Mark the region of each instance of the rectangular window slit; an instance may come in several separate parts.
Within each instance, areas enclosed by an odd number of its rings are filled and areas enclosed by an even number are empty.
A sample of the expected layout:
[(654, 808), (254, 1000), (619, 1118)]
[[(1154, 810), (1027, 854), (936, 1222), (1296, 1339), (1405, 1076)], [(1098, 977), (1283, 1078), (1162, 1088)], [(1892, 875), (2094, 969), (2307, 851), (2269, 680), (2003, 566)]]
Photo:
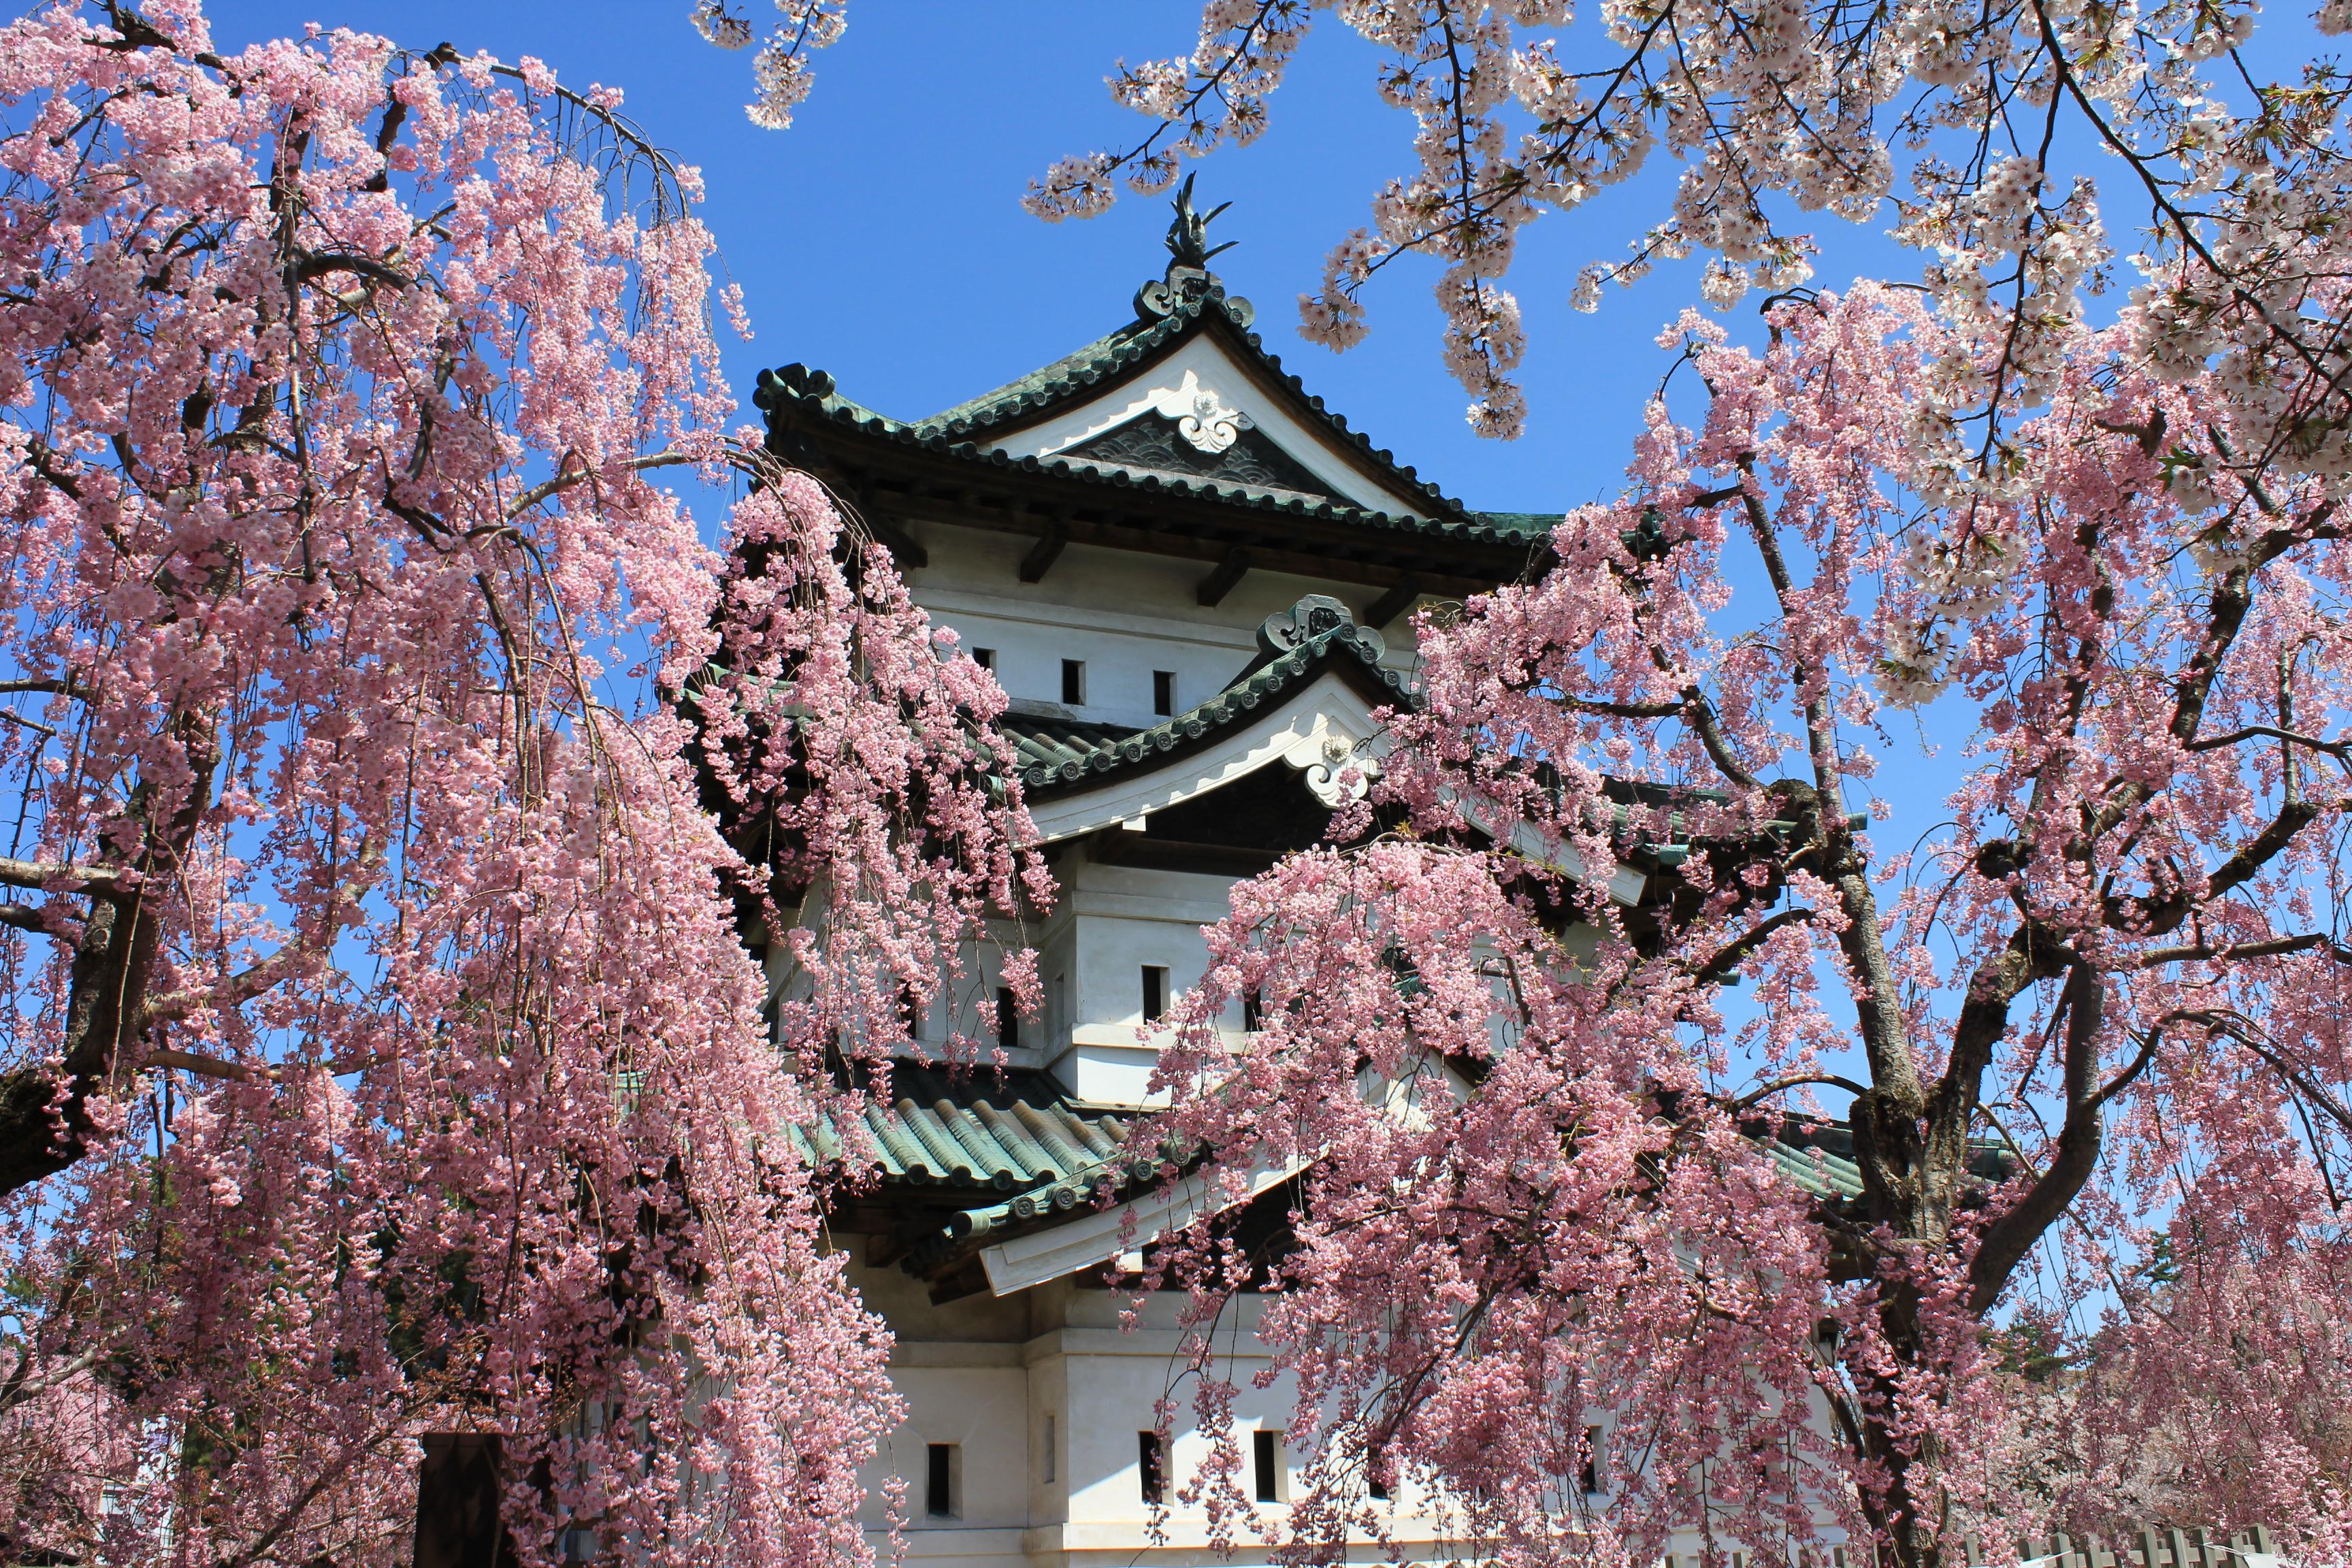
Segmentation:
[(1280, 1495), (1280, 1435), (1273, 1431), (1261, 1429), (1253, 1433), (1253, 1455), (1255, 1500), (1262, 1502), (1278, 1501)]
[(926, 1512), (931, 1518), (954, 1518), (958, 1512), (955, 1495), (960, 1446), (952, 1444), (929, 1444), (927, 1448)]
[(1599, 1466), (1602, 1436), (1602, 1429), (1598, 1426), (1588, 1426), (1584, 1431), (1586, 1451), (1581, 1467), (1580, 1481), (1582, 1491), (1587, 1494), (1598, 1494), (1601, 1490)]
[(1155, 670), (1153, 674), (1154, 713), (1163, 717), (1172, 716), (1175, 711), (1175, 671)]
[(1062, 674), (1062, 701), (1067, 705), (1078, 706), (1085, 704), (1085, 663), (1081, 660), (1065, 658), (1061, 663)]
[(995, 993), (995, 1028), (998, 1047), (1009, 1050), (1019, 1046), (1019, 1009), (1014, 992), (1010, 987), (998, 987)]
[(1138, 1432), (1139, 1476), (1141, 1500), (1148, 1504), (1158, 1506), (1164, 1502), (1166, 1492), (1165, 1445), (1159, 1432), (1147, 1430)]
[(1169, 999), (1169, 970), (1163, 966), (1144, 965), (1141, 970), (1142, 1001), (1142, 1016), (1145, 1022), (1158, 1022), (1165, 1016)]
[(1257, 1032), (1263, 1028), (1263, 1005), (1260, 993), (1254, 989), (1244, 992), (1242, 999), (1242, 1027), (1244, 1032)]
[(996, 668), (996, 649), (977, 647), (971, 649), (971, 657), (975, 664), (983, 669), (993, 672)]

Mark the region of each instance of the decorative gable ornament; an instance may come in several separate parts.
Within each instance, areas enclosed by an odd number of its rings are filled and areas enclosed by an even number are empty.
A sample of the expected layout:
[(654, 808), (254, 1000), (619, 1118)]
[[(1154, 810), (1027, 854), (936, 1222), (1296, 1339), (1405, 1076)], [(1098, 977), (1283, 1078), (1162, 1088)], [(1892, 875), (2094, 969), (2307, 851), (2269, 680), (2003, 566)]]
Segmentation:
[[(1307, 734), (1283, 754), (1285, 762), (1300, 774), (1310, 794), (1324, 805), (1334, 809), (1364, 798), (1381, 770), (1370, 729), (1360, 734), (1333, 713), (1318, 713)], [(1384, 639), (1376, 632), (1357, 626), (1347, 605), (1327, 595), (1307, 595), (1287, 610), (1271, 614), (1259, 627), (1258, 641), (1264, 658), (1284, 657), (1322, 637), (1352, 642), (1369, 664), (1376, 665), (1385, 651)]]
[(1151, 407), (1176, 425), (1180, 435), (1198, 450), (1210, 455), (1222, 454), (1233, 446), (1243, 431), (1256, 427), (1250, 415), (1226, 404), (1219, 393), (1201, 383), (1196, 370), (1187, 369), (1181, 383), (1176, 387), (1160, 390), (1152, 395)]

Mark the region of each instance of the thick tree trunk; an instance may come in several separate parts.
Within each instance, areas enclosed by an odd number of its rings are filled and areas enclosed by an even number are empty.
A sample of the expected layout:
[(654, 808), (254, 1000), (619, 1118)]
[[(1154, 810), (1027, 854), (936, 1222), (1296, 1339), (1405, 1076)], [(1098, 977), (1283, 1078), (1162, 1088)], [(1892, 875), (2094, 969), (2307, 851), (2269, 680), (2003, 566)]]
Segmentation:
[(184, 860), (209, 806), (219, 754), (215, 724), (207, 717), (183, 714), (173, 726), (183, 742), (191, 781), (186, 796), (162, 813), (152, 791), (136, 791), (126, 816), (147, 817), (142, 850), (131, 866), (108, 868), (119, 876), (79, 896), (84, 904), (69, 968), (59, 1060), (21, 1067), (0, 1077), (0, 1196), (68, 1170), (89, 1152), (91, 1099), (109, 1091), (135, 1063), (125, 1064), (126, 1051), (141, 1032), (163, 926), (148, 889), (164, 885)]

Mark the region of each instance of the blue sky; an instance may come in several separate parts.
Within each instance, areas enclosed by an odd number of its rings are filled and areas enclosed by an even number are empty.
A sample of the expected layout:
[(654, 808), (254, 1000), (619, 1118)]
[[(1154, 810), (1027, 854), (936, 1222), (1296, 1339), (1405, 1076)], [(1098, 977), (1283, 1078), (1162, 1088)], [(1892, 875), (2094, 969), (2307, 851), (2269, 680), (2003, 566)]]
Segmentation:
[[(1102, 79), (1118, 59), (1162, 57), (1190, 47), (1198, 0), (859, 0), (843, 41), (816, 58), (816, 90), (790, 131), (761, 132), (745, 120), (749, 58), (711, 49), (689, 27), (686, 0), (515, 0), (491, 6), (439, 0), (215, 0), (215, 30), (227, 45), (299, 30), (309, 20), (378, 32), (422, 50), (440, 42), (546, 59), (571, 84), (613, 83), (653, 137), (706, 172), (706, 216), (750, 301), (756, 340), (730, 345), (727, 371), (745, 403), (757, 369), (800, 360), (832, 371), (847, 396), (899, 417), (919, 417), (1014, 377), (1120, 324), (1136, 285), (1161, 269), (1165, 200), (1128, 196), (1106, 217), (1055, 226), (1028, 216), (1017, 204), (1028, 182), (1057, 156), (1121, 142), (1147, 123), (1111, 102)], [(1612, 290), (1598, 316), (1571, 312), (1566, 300), (1586, 258), (1617, 256), (1670, 195), (1671, 168), (1662, 160), (1632, 186), (1532, 226), (1512, 281), (1528, 318), (1529, 434), (1512, 444), (1481, 440), (1464, 423), (1465, 396), (1439, 362), (1433, 265), (1411, 258), (1374, 283), (1371, 338), (1343, 356), (1303, 342), (1296, 334), (1296, 295), (1316, 284), (1328, 246), (1367, 220), (1370, 196), (1408, 163), (1411, 122), (1373, 94), (1373, 49), (1328, 18), (1307, 40), (1261, 142), (1200, 164), (1203, 205), (1232, 201), (1216, 237), (1241, 242), (1216, 263), (1230, 288), (1257, 303), (1260, 329), (1286, 364), (1375, 439), (1475, 508), (1561, 510), (1616, 488), (1644, 399), (1667, 363), (1652, 343), (1660, 326), (1697, 298), (1698, 263), (1672, 264), (1633, 290)], [(1831, 285), (1864, 272), (1916, 276), (1916, 258), (1868, 231), (1834, 224), (1817, 281)]]

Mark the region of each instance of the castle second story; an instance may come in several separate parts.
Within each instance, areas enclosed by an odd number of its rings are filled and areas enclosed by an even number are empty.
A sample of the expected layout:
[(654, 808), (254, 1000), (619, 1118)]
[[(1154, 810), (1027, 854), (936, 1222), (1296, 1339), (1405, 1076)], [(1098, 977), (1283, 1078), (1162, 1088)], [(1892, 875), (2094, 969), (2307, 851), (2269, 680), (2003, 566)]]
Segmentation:
[(1410, 698), (1412, 610), (1431, 601), (1457, 600), (1541, 569), (1551, 516), (1475, 511), (1426, 482), (1304, 388), (1252, 331), (1253, 311), (1208, 269), (1207, 225), (1180, 196), (1164, 272), (1135, 292), (1130, 318), (1099, 339), (1010, 384), (925, 418), (902, 421), (855, 403), (827, 373), (797, 364), (762, 376), (758, 393), (777, 456), (825, 479), (890, 552), (914, 595), (1006, 689), (1025, 794), (1063, 895), (1041, 928), (1019, 935), (1040, 952), (1046, 994), (1043, 1017), (1000, 1019), (992, 982), (945, 1001), (922, 1033), (979, 1035), (1087, 1104), (1139, 1105), (1154, 1054), (1150, 1028), (1202, 967), (1202, 924), (1223, 915), (1231, 882), (1319, 837), (1331, 810), (1364, 784), (1374, 711)]

